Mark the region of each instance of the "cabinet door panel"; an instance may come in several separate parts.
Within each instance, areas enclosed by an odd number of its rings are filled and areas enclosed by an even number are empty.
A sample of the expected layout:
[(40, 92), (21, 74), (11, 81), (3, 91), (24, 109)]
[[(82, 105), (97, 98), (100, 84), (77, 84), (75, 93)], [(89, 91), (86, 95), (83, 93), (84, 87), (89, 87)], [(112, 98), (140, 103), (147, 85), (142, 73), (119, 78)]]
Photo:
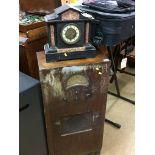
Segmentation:
[[(105, 114), (107, 93), (108, 85), (108, 80), (109, 62), (103, 62), (102, 59), (100, 63), (92, 63), (85, 65), (79, 65), (68, 67), (61, 67), (55, 68), (41, 69), (40, 74), (44, 104), (44, 110), (46, 122), (48, 144), (50, 155), (87, 155), (93, 152), (97, 152), (102, 148), (103, 131)], [(68, 60), (66, 63), (70, 63)]]
[(88, 112), (94, 110), (94, 111), (102, 109), (105, 101), (106, 101), (107, 88), (108, 80), (107, 64), (100, 63), (100, 64), (89, 65), (85, 66), (77, 66), (60, 68), (49, 71), (45, 70), (42, 74), (43, 77), (42, 82), (42, 89), (43, 87), (45, 109), (52, 115), (51, 117), (63, 116), (77, 113), (81, 113)]

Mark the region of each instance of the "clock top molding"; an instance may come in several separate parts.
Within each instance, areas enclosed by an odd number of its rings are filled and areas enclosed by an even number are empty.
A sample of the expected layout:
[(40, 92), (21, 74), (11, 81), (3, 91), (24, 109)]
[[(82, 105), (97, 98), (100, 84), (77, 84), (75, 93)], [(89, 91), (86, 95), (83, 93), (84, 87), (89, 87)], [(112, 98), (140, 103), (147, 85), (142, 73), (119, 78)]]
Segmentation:
[(85, 13), (82, 13), (82, 11), (75, 7), (65, 4), (59, 7), (54, 10), (54, 13), (50, 14), (45, 16), (45, 21), (48, 23), (59, 22), (63, 22), (69, 20), (87, 20), (85, 21), (93, 19), (93, 17)]

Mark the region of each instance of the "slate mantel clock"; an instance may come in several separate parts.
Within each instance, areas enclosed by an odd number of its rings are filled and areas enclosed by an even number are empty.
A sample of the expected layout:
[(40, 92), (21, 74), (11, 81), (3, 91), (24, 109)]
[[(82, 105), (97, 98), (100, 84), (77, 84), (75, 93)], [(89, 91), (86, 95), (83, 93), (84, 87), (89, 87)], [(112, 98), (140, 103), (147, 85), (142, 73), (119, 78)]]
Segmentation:
[(93, 20), (92, 17), (87, 14), (82, 14), (82, 12), (76, 8), (70, 6), (65, 4), (55, 10), (54, 13), (45, 16), (45, 21), (47, 22), (48, 32), (48, 43), (44, 46), (46, 58), (47, 63), (48, 62), (52, 61), (65, 60), (71, 59), (86, 58), (95, 57), (96, 55), (96, 50), (94, 46), (89, 43), (89, 41), (90, 21)]

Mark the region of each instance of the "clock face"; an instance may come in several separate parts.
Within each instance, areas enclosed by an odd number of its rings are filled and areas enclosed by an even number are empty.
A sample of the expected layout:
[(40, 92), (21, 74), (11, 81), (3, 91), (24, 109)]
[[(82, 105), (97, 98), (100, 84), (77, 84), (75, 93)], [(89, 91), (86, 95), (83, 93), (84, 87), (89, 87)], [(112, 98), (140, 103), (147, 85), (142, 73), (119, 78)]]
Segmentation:
[(75, 24), (68, 24), (66, 25), (62, 28), (61, 35), (62, 40), (67, 44), (74, 44), (78, 42), (80, 38), (81, 33), (79, 27)]

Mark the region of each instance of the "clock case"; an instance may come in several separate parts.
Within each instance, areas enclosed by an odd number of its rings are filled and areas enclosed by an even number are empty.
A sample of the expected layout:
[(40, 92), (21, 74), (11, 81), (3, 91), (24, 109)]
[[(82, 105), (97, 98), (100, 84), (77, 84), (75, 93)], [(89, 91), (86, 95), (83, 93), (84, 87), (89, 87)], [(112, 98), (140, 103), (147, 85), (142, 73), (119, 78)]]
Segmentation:
[[(95, 47), (91, 44), (89, 42), (90, 22), (94, 20), (93, 19), (89, 17), (83, 16), (81, 11), (78, 9), (65, 4), (61, 6), (54, 10), (54, 13), (45, 16), (45, 20), (47, 24), (48, 32), (48, 42), (44, 47), (47, 62), (62, 60), (76, 59), (83, 58), (92, 58), (96, 56), (96, 51)], [(81, 32), (80, 33), (81, 35), (79, 41), (73, 44), (68, 44), (64, 42), (61, 36), (61, 32), (63, 28), (63, 27), (68, 24), (74, 24), (79, 28)]]

